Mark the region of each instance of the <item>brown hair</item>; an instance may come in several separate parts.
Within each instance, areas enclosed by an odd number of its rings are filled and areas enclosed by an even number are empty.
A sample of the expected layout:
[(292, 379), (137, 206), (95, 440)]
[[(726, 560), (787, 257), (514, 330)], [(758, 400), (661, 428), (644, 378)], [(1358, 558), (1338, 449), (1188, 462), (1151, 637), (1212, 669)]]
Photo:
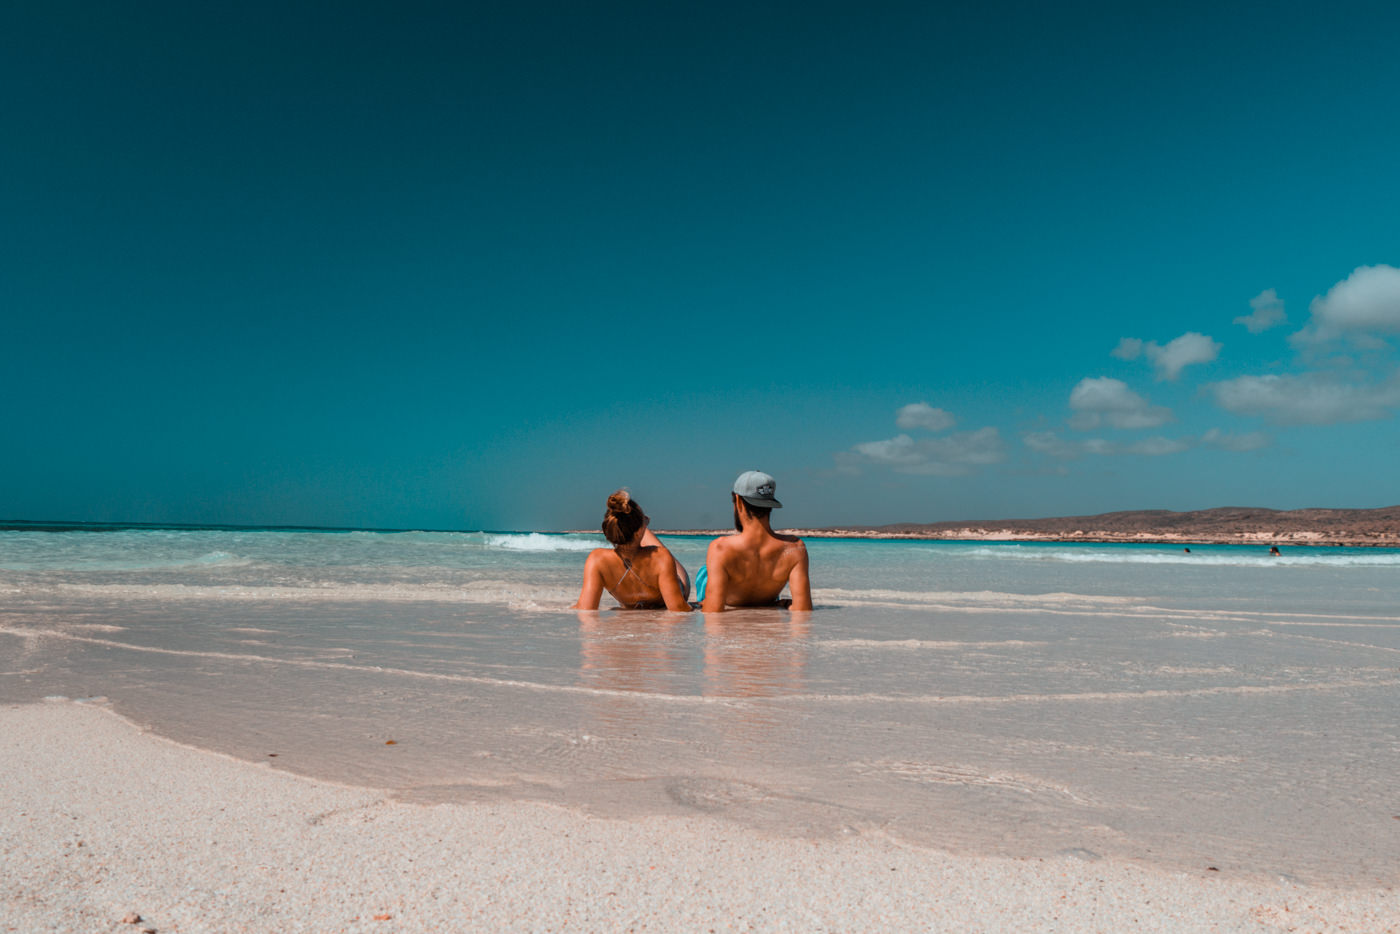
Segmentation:
[(615, 545), (620, 545), (631, 541), (645, 525), (646, 517), (638, 503), (630, 497), (626, 489), (617, 491), (610, 496), (607, 502), (607, 511), (601, 525), (601, 529), (607, 540)]
[(756, 519), (762, 520), (770, 515), (772, 507), (755, 506), (736, 494), (732, 494), (734, 506), (734, 524), (736, 532), (743, 532), (743, 527), (740, 517), (740, 508), (739, 503), (743, 501), (743, 508), (748, 514)]

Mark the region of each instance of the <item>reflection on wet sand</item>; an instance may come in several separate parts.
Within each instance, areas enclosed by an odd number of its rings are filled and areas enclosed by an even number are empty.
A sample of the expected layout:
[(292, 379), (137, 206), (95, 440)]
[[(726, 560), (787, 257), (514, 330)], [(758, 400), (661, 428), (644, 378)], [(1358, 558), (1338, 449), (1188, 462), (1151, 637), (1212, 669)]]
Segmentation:
[(749, 609), (709, 615), (705, 619), (704, 660), (702, 692), (707, 697), (744, 699), (754, 701), (721, 705), (726, 714), (715, 723), (718, 744), (734, 752), (742, 750), (745, 757), (757, 756), (791, 741), (790, 734), (795, 725), (788, 712), (761, 702), (765, 698), (798, 694), (804, 691), (804, 670), (807, 662), (810, 613), (767, 609)]
[(579, 683), (584, 686), (610, 691), (657, 693), (675, 693), (681, 687), (680, 656), (676, 629), (684, 624), (678, 614), (644, 612), (610, 613), (583, 610), (577, 613), (580, 625), (580, 662)]
[(704, 619), (700, 671), (693, 664), (693, 618), (660, 612), (578, 612), (580, 644), (579, 685), (610, 692), (634, 692), (745, 698), (784, 696), (803, 692), (811, 614), (758, 608), (710, 615)]
[[(755, 751), (775, 742), (774, 729), (784, 730), (785, 712), (763, 703), (763, 699), (804, 693), (809, 648), (810, 614), (765, 608), (732, 611), (705, 616), (702, 630), (696, 632), (695, 618), (659, 612), (610, 613), (579, 610), (580, 662), (578, 684), (598, 691), (586, 705), (594, 720), (591, 728), (610, 735), (633, 737), (640, 728), (655, 729), (660, 720), (680, 716), (701, 732), (691, 734), (703, 748)], [(655, 694), (712, 698), (721, 703), (660, 709), (646, 697)], [(685, 731), (676, 720), (671, 729)]]
[(687, 693), (686, 683), (690, 680), (681, 663), (682, 616), (663, 612), (633, 611), (622, 613), (578, 610), (580, 646), (579, 685), (596, 690), (586, 705), (594, 720), (594, 729), (619, 735), (634, 735), (637, 730), (654, 724), (658, 711), (647, 701), (648, 695)]
[(705, 618), (704, 667), (703, 693), (707, 696), (736, 697), (769, 697), (797, 694), (803, 691), (803, 675), (807, 657), (807, 638), (810, 627), (810, 613), (763, 609), (733, 611), (722, 614), (710, 614)]

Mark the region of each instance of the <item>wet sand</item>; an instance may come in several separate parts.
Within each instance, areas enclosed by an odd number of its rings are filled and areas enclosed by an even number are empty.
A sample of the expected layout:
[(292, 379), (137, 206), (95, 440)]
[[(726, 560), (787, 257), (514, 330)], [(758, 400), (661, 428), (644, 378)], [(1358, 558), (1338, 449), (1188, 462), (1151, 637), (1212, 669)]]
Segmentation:
[(1173, 872), (1082, 854), (1030, 859), (960, 856), (899, 843), (876, 833), (809, 839), (779, 837), (707, 815), (600, 819), (563, 808), (527, 803), (415, 805), (392, 800), (383, 792), (324, 783), (182, 745), (142, 732), (101, 705), (54, 701), (0, 709), (0, 930), (219, 932), (257, 927), (286, 931), (575, 930), (709, 930), (1400, 931), (1400, 899), (1392, 890), (1342, 890), (1233, 878), (1229, 872)]

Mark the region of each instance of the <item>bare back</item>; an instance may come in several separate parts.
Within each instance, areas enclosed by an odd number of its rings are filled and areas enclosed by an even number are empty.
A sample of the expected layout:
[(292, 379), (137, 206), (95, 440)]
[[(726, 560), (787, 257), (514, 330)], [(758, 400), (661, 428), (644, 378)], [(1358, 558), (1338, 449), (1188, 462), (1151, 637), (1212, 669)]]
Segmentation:
[(690, 583), (684, 569), (648, 529), (642, 539), (645, 544), (640, 547), (592, 550), (585, 564), (583, 586), (575, 609), (598, 609), (603, 589), (613, 596), (624, 609), (661, 608), (682, 611), (691, 609), (687, 601)]
[(791, 609), (806, 610), (811, 608), (807, 551), (799, 537), (774, 533), (768, 528), (756, 524), (746, 527), (740, 534), (714, 540), (708, 549), (706, 565), (708, 580), (702, 608), (707, 612), (721, 611), (727, 606), (766, 606), (775, 604), (785, 586), (791, 588)]

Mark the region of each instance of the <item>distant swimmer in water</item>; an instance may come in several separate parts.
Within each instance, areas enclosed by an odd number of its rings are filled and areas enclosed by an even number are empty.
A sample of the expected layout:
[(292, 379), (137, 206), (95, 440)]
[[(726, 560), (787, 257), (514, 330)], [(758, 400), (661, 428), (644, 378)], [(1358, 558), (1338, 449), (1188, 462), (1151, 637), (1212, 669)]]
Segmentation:
[(649, 518), (626, 490), (619, 490), (609, 497), (601, 531), (614, 548), (602, 548), (591, 551), (585, 563), (581, 593), (573, 609), (597, 610), (605, 588), (625, 609), (665, 609), (682, 612), (689, 611), (690, 581), (685, 569), (649, 529)]
[(1190, 554), (1192, 550), (1188, 547), (1184, 547), (1183, 551), (1188, 554)]
[(738, 534), (717, 539), (709, 545), (705, 566), (697, 575), (697, 596), (705, 613), (720, 612), (729, 607), (775, 606), (785, 585), (792, 595), (786, 604), (790, 609), (806, 611), (812, 608), (806, 547), (799, 537), (775, 533), (771, 528), (770, 512), (783, 505), (774, 498), (776, 485), (774, 477), (759, 471), (747, 471), (737, 478), (732, 489), (735, 528)]
[(1281, 556), (1281, 552), (1277, 546), (1271, 546), (1270, 554), (1274, 556)]

